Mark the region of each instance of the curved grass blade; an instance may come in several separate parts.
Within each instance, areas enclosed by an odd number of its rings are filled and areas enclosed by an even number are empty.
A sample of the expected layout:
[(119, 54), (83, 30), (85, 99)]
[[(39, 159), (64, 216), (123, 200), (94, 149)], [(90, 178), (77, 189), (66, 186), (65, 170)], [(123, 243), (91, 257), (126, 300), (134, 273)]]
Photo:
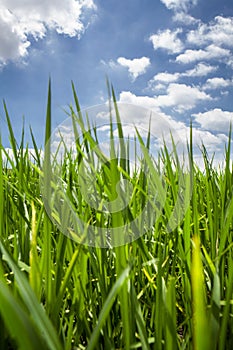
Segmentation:
[(19, 301), (15, 298), (10, 289), (4, 282), (0, 280), (0, 312), (7, 327), (11, 335), (16, 341), (18, 345), (20, 350), (30, 349), (35, 350), (48, 349), (42, 336), (36, 328), (31, 319), (29, 315), (25, 312), (24, 308), (20, 305)]
[(0, 240), (0, 248), (3, 255), (3, 259), (7, 262), (14, 274), (18, 287), (19, 292), (23, 301), (25, 305), (29, 311), (38, 329), (43, 335), (49, 349), (54, 350), (62, 350), (61, 345), (57, 335), (51, 323), (42, 306), (38, 301), (32, 289), (31, 288), (29, 283), (25, 276), (13, 260), (11, 256), (6, 249), (3, 243)]

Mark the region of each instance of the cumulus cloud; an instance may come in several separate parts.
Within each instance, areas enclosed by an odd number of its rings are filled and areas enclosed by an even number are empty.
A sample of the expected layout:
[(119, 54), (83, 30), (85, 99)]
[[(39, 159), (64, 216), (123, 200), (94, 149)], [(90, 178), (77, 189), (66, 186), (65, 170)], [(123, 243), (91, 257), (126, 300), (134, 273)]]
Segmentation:
[(202, 128), (214, 131), (227, 133), (229, 130), (230, 123), (232, 123), (233, 121), (233, 112), (227, 111), (223, 111), (222, 109), (216, 108), (203, 113), (194, 114), (195, 120), (200, 124)]
[(233, 17), (228, 17), (216, 16), (212, 22), (208, 23), (200, 23), (197, 29), (190, 31), (187, 35), (187, 41), (192, 44), (199, 45), (205, 45), (209, 43), (213, 43), (216, 45), (224, 46), (233, 47)]
[(144, 96), (138, 96), (129, 91), (122, 91), (119, 96), (119, 102), (122, 103), (132, 104), (140, 106), (144, 106), (144, 108), (147, 108), (152, 109), (158, 112), (160, 112), (156, 99), (154, 97)]
[[(213, 21), (207, 23), (203, 23), (199, 21), (197, 28), (188, 32), (186, 38), (186, 45), (192, 46), (192, 49), (187, 49), (182, 53), (175, 58), (177, 62), (186, 64), (198, 61), (214, 60), (218, 60), (225, 63), (230, 66), (232, 66), (232, 55), (231, 50), (233, 46), (233, 17), (228, 17), (216, 16)], [(195, 48), (196, 45), (198, 49)]]
[(13, 59), (17, 59), (18, 57), (22, 57), (26, 56), (28, 47), (30, 46), (30, 42), (27, 40), (27, 36), (24, 34), (23, 30), (20, 30), (15, 22), (15, 16), (8, 10), (4, 8), (0, 7), (0, 66), (4, 64), (9, 58)]
[(214, 134), (209, 130), (201, 130), (203, 129), (193, 127), (193, 131), (192, 129), (193, 134), (194, 152), (194, 159), (198, 160), (198, 157), (201, 162), (199, 165), (200, 165), (202, 169), (204, 165), (203, 162), (203, 157), (197, 147), (200, 148), (204, 145), (207, 151), (209, 158), (212, 158), (213, 154), (214, 156), (214, 164), (215, 166), (219, 166), (222, 162), (224, 157), (224, 145), (228, 143), (228, 138), (225, 134), (221, 133)]
[(178, 12), (176, 13), (175, 13), (173, 17), (173, 21), (176, 22), (186, 25), (191, 25), (196, 24), (200, 21), (199, 20), (184, 12)]
[[(121, 91), (119, 98), (119, 103), (131, 104), (135, 106), (139, 106), (156, 112), (154, 113), (147, 113), (142, 117), (141, 113), (133, 113), (133, 115), (128, 113), (123, 113), (124, 122), (134, 123), (138, 128), (142, 127), (147, 129), (150, 124), (152, 135), (160, 136), (167, 135), (166, 141), (168, 147), (170, 143), (169, 135), (171, 130), (175, 142), (179, 145), (182, 151), (186, 149), (186, 142), (189, 142), (190, 128), (184, 123), (162, 112), (158, 106), (158, 101), (156, 97), (138, 96), (128, 91)], [(228, 141), (228, 137), (226, 134), (229, 129), (229, 124), (233, 117), (233, 112), (225, 112), (219, 109), (215, 109), (207, 112), (193, 115), (200, 126), (193, 125), (192, 131), (193, 137), (193, 149), (195, 162), (204, 170), (203, 156), (201, 154), (200, 149), (203, 143), (210, 158), (214, 155), (214, 166), (218, 167), (223, 163), (224, 155), (224, 146)], [(174, 98), (173, 103), (180, 98)], [(190, 100), (186, 102), (190, 105)], [(172, 94), (170, 91), (170, 97)]]
[(196, 5), (198, 1), (196, 0), (161, 0), (161, 1), (167, 8), (176, 12), (179, 11), (184, 11), (186, 12), (191, 6)]
[(188, 70), (182, 74), (185, 76), (192, 77), (200, 77), (205, 76), (217, 70), (218, 68), (218, 67), (203, 63), (199, 63), (192, 69)]
[(131, 60), (132, 59), (127, 59), (123, 57), (119, 57), (117, 60), (118, 63), (124, 67), (128, 68), (128, 70), (133, 80), (134, 80), (140, 75), (144, 74), (146, 71), (146, 70), (150, 65), (150, 59), (147, 57), (135, 58)]
[(149, 38), (153, 45), (154, 50), (161, 49), (168, 51), (168, 53), (173, 54), (178, 53), (182, 51), (184, 47), (182, 41), (178, 38), (178, 34), (182, 32), (182, 30), (181, 29), (177, 29), (174, 31), (169, 30), (171, 29), (167, 29), (163, 31), (158, 31), (158, 34), (154, 34), (149, 37), (151, 38)]
[(225, 88), (233, 85), (233, 81), (229, 79), (225, 79), (221, 77), (215, 77), (207, 80), (205, 84), (203, 85), (202, 89), (207, 90), (223, 88)]
[(211, 96), (200, 90), (196, 87), (191, 86), (184, 84), (171, 83), (168, 87), (166, 95), (160, 95), (156, 97), (157, 104), (161, 107), (174, 107), (174, 109), (180, 113), (193, 108), (196, 106), (197, 102), (203, 101), (207, 101), (212, 100)]
[(161, 108), (168, 107), (173, 107), (177, 112), (181, 113), (187, 110), (194, 108), (198, 102), (203, 101), (208, 101), (212, 100), (212, 97), (204, 92), (195, 87), (183, 84), (170, 83), (167, 88), (166, 94), (156, 96), (152, 97), (146, 96), (137, 96), (128, 91), (123, 91), (120, 95), (120, 101), (126, 103), (131, 103), (135, 104), (144, 105), (148, 108), (156, 109), (158, 112)]
[(232, 56), (231, 55), (231, 51), (227, 49), (212, 44), (210, 45), (204, 49), (199, 49), (197, 50), (193, 49), (189, 49), (184, 52), (176, 57), (176, 61), (179, 63), (185, 63), (183, 64), (191, 63), (197, 61), (203, 60), (220, 59), (228, 57)]
[(174, 73), (163, 72), (156, 74), (150, 82), (151, 83), (159, 81), (160, 82), (167, 83), (174, 82), (178, 80), (180, 76), (180, 73)]
[[(142, 96), (138, 96), (128, 91), (122, 91), (119, 98), (119, 103), (127, 104), (131, 104), (135, 106), (139, 106), (156, 112), (154, 113), (147, 113), (142, 117), (141, 113), (133, 113), (133, 115), (128, 113), (123, 113), (124, 122), (134, 123), (138, 128), (142, 127), (146, 129), (150, 126), (152, 135), (161, 136), (167, 136), (166, 141), (168, 147), (170, 144), (170, 133), (171, 131), (176, 144), (178, 141), (179, 149), (183, 151), (186, 149), (186, 142), (189, 142), (190, 128), (182, 122), (177, 120), (159, 110), (157, 101), (155, 97)], [(200, 167), (204, 169), (203, 158), (199, 148), (204, 144), (210, 158), (215, 154), (214, 161), (214, 166), (219, 166), (223, 159), (224, 149), (224, 144), (228, 142), (228, 138), (224, 133), (229, 129), (229, 123), (225, 124), (226, 128), (220, 123), (222, 129), (218, 128), (219, 133), (215, 134), (212, 132), (208, 125), (208, 130), (204, 130), (194, 125), (192, 130), (193, 138), (193, 145), (194, 158)], [(208, 114), (206, 119), (204, 114), (202, 120), (208, 120)], [(216, 115), (213, 119), (213, 122), (215, 122)], [(211, 115), (212, 111), (207, 112)], [(195, 118), (199, 117), (197, 114)], [(201, 112), (200, 114), (200, 120), (201, 118)], [(209, 124), (211, 124), (210, 120)]]
[[(146, 131), (150, 127), (152, 134), (162, 137), (162, 135), (168, 135), (167, 142), (168, 144), (170, 140), (170, 133), (171, 131), (174, 137), (179, 139), (180, 132), (181, 133), (185, 134), (186, 127), (184, 123), (180, 121), (175, 120), (170, 116), (161, 111), (157, 104), (156, 98), (152, 97), (144, 96), (138, 96), (128, 91), (124, 91), (120, 93), (119, 100), (119, 107), (121, 104), (126, 105), (134, 106), (134, 113), (130, 115), (129, 113), (122, 113), (122, 121), (127, 122), (134, 123), (135, 126), (143, 127)], [(139, 107), (143, 107), (143, 111), (140, 108), (136, 109), (137, 105)]]
[(93, 0), (65, 0), (67, 1), (59, 0), (55, 2), (51, 0), (43, 0), (39, 1), (35, 0), (25, 0), (24, 2), (16, 0), (1, 0), (0, 9), (0, 64), (4, 65), (9, 60), (16, 60), (25, 57), (28, 53), (28, 49), (31, 44), (31, 37), (35, 40), (42, 39), (50, 29), (55, 30), (60, 34), (64, 34), (73, 37), (77, 36), (79, 38), (85, 29), (82, 17), (86, 10), (93, 10), (96, 8), (94, 4)]
[(153, 88), (158, 86), (153, 86), (159, 82), (165, 84), (169, 84), (169, 83), (178, 81), (180, 78), (185, 77), (202, 77), (207, 75), (212, 72), (217, 70), (218, 67), (203, 63), (198, 63), (193, 69), (187, 70), (181, 73), (177, 72), (172, 73), (166, 72), (161, 72), (157, 74), (149, 81), (148, 86)]

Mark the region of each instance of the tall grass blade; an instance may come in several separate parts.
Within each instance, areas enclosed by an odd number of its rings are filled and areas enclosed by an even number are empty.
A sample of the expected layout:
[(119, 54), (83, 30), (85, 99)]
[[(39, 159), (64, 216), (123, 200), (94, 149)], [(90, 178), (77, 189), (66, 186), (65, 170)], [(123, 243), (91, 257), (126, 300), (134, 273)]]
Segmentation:
[(7, 107), (5, 101), (3, 101), (5, 114), (6, 116), (9, 133), (11, 146), (12, 147), (12, 151), (14, 156), (14, 160), (17, 168), (18, 168), (18, 160), (17, 143), (15, 138), (14, 133), (11, 122), (10, 117), (8, 113)]
[(195, 350), (204, 349), (211, 349), (211, 333), (209, 329), (209, 323), (207, 313), (207, 308), (205, 295), (205, 291), (203, 269), (201, 260), (200, 243), (198, 236), (193, 237), (194, 244), (193, 251), (192, 269), (191, 272), (192, 283), (193, 305), (193, 327), (194, 337), (193, 342)]
[(46, 303), (47, 312), (49, 313), (52, 306), (52, 278), (51, 249), (51, 237), (52, 227), (50, 219), (51, 215), (50, 201), (51, 195), (51, 181), (52, 177), (51, 158), (51, 121), (51, 80), (49, 80), (48, 93), (47, 107), (46, 120), (45, 137), (44, 148), (44, 160), (43, 169), (44, 177), (43, 181), (44, 181), (42, 190), (43, 194), (44, 203), (46, 210), (47, 214), (44, 219), (44, 248), (42, 252), (42, 275), (45, 281), (45, 285)]
[(32, 321), (30, 316), (26, 313), (24, 309), (16, 299), (8, 286), (4, 282), (0, 280), (0, 301), (1, 299), (0, 308), (0, 313), (3, 317), (5, 323), (8, 328), (11, 335), (16, 340), (20, 350), (31, 349), (35, 350), (39, 350), (47, 348), (45, 341), (34, 325)]
[(15, 263), (6, 249), (3, 243), (0, 240), (0, 248), (4, 257), (4, 259), (8, 264), (13, 272), (18, 286), (21, 297), (25, 305), (29, 311), (38, 329), (43, 335), (45, 341), (49, 349), (57, 350), (61, 350), (61, 345), (56, 333), (50, 321), (41, 305), (38, 301), (27, 280), (23, 273), (19, 269)]

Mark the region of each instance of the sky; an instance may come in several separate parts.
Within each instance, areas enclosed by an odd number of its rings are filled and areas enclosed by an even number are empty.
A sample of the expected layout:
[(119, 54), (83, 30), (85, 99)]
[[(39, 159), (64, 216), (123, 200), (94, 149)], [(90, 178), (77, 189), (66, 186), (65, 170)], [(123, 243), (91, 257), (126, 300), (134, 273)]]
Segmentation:
[[(26, 138), (31, 146), (29, 126), (31, 126), (38, 145), (43, 145), (48, 83), (50, 76), (52, 87), (52, 108), (53, 127), (55, 128), (67, 118), (66, 112), (73, 101), (71, 84), (73, 80), (82, 109), (105, 103), (107, 100), (106, 75), (113, 85), (119, 103), (130, 104), (148, 109), (154, 112), (155, 120), (157, 115), (167, 121), (183, 141), (189, 133), (190, 120), (192, 120), (194, 139), (200, 146), (203, 141), (208, 151), (216, 153), (216, 159), (223, 158), (223, 149), (233, 117), (233, 5), (232, 0), (126, 0), (40, 0), (0, 0), (0, 126), (2, 142), (5, 147), (10, 147), (5, 115), (2, 100), (6, 103), (16, 137), (19, 141), (23, 123), (25, 123)], [(123, 121), (146, 127), (147, 123), (143, 115), (135, 120), (130, 115)]]

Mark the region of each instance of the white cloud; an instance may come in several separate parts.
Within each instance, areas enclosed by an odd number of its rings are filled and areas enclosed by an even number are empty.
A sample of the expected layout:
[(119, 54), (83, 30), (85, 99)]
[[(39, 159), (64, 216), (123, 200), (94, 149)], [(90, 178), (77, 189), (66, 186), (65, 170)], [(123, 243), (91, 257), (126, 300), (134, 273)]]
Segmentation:
[(200, 77), (205, 76), (212, 72), (217, 70), (218, 67), (209, 65), (204, 63), (199, 63), (192, 69), (188, 70), (181, 73), (177, 72), (172, 73), (166, 72), (161, 72), (155, 75), (148, 83), (148, 88), (154, 90), (161, 90), (167, 87), (165, 84), (173, 83), (171, 82), (177, 82), (180, 78), (185, 77)]
[(226, 144), (228, 140), (227, 136), (221, 133), (214, 135), (211, 131), (207, 130), (202, 130), (198, 128), (193, 128), (193, 142), (194, 146), (196, 146), (194, 150), (194, 158), (198, 159), (198, 154), (201, 159), (203, 166), (203, 156), (200, 157), (200, 151), (198, 151), (197, 147), (202, 147), (202, 145), (204, 145), (207, 151), (209, 158), (212, 158), (213, 154), (215, 154), (215, 164), (216, 166), (220, 164), (223, 160), (224, 156), (224, 144)]
[(209, 65), (204, 63), (199, 63), (192, 69), (188, 70), (182, 74), (182, 75), (190, 77), (198, 77), (205, 76), (212, 72), (216, 71), (218, 68), (219, 67)]
[(173, 32), (169, 29), (167, 29), (163, 31), (158, 31), (158, 34), (154, 34), (149, 37), (151, 38), (149, 38), (153, 45), (155, 51), (156, 50), (160, 48), (165, 50), (172, 54), (181, 52), (182, 51), (184, 47), (182, 41), (177, 37), (180, 32), (181, 34), (182, 30), (181, 29), (177, 29)]
[(0, 11), (0, 64), (6, 64), (8, 60), (15, 60), (23, 58), (27, 55), (30, 44), (30, 36), (37, 40), (45, 37), (47, 30), (55, 30), (60, 34), (64, 34), (72, 37), (76, 36), (79, 37), (85, 30), (84, 25), (81, 19), (86, 9), (96, 9), (93, 0), (65, 0), (67, 1), (59, 0), (55, 2), (52, 0), (43, 0), (39, 1), (35, 0), (27, 0), (23, 1), (13, 0), (1, 0)]
[(229, 79), (225, 79), (221, 77), (213, 77), (215, 78), (208, 79), (204, 85), (203, 85), (202, 89), (207, 90), (222, 88), (225, 88), (230, 86), (233, 85), (233, 81)]
[(174, 109), (180, 113), (184, 112), (186, 110), (190, 110), (196, 106), (197, 102), (202, 101), (207, 101), (212, 99), (211, 96), (200, 90), (196, 87), (191, 86), (183, 84), (171, 83), (168, 87), (166, 95), (159, 95), (156, 99), (158, 106), (163, 107), (174, 107)]
[[(134, 106), (139, 106), (156, 112), (154, 113), (150, 113), (145, 111), (142, 118), (140, 108), (138, 111), (139, 113), (122, 113), (125, 122), (132, 123), (137, 127), (147, 129), (151, 118), (151, 129), (152, 135), (158, 136), (167, 135), (166, 140), (167, 146), (170, 146), (170, 132), (171, 130), (175, 143), (181, 146), (179, 150), (186, 150), (186, 142), (189, 142), (190, 128), (182, 122), (175, 119), (159, 110), (157, 97), (138, 96), (128, 91), (122, 91), (120, 95), (119, 103), (131, 104)], [(225, 112), (218, 109), (204, 113), (195, 114), (195, 120), (208, 130), (204, 130), (198, 127), (194, 126), (192, 131), (193, 135), (193, 146), (194, 158), (200, 168), (204, 170), (203, 156), (202, 156), (199, 148), (204, 144), (210, 158), (214, 155), (214, 166), (218, 167), (224, 161), (224, 146), (228, 141), (228, 137), (223, 133), (228, 132), (230, 119), (231, 121), (233, 117), (233, 113), (229, 112)], [(216, 135), (211, 130), (219, 132)], [(180, 88), (184, 89), (184, 85)], [(178, 98), (174, 98), (174, 100), (178, 100)], [(170, 97), (172, 94), (170, 91)]]
[[(211, 131), (207, 130), (203, 130), (197, 127), (192, 126), (193, 145), (194, 159), (198, 159), (202, 161), (201, 163), (203, 168), (203, 157), (201, 154), (200, 149), (204, 143), (205, 147), (210, 158), (215, 152), (216, 159), (217, 161), (215, 165), (219, 164), (222, 159), (223, 159), (224, 145), (228, 141), (228, 137), (221, 133), (214, 135)], [(190, 133), (190, 127), (185, 126), (180, 130), (178, 129), (179, 136), (181, 140), (185, 140), (183, 142), (189, 141)], [(176, 123), (175, 119), (173, 123)]]
[(179, 79), (180, 75), (180, 73), (174, 73), (162, 72), (157, 74), (153, 77), (153, 79), (148, 83), (153, 83), (159, 81), (164, 83), (168, 83), (177, 81)]
[(186, 25), (191, 25), (195, 24), (199, 22), (199, 20), (184, 12), (178, 12), (174, 14), (173, 19), (174, 22), (178, 22)]
[(119, 57), (117, 60), (118, 63), (124, 67), (128, 68), (129, 72), (132, 77), (133, 81), (134, 80), (140, 75), (144, 74), (149, 66), (150, 64), (150, 59), (147, 57), (136, 58), (131, 60), (123, 57)]
[(167, 8), (176, 12), (179, 11), (187, 11), (191, 6), (196, 5), (198, 1), (196, 0), (160, 0)]
[[(119, 100), (119, 105), (121, 109), (121, 104), (126, 107), (126, 111), (129, 106), (134, 106), (129, 108), (134, 112), (132, 113), (123, 113), (121, 118), (123, 122), (129, 123), (133, 123), (137, 127), (141, 127), (146, 131), (145, 134), (146, 136), (149, 126), (153, 137), (154, 136), (159, 137), (162, 143), (163, 141), (163, 136), (167, 136), (166, 140), (167, 144), (171, 144), (170, 133), (172, 132), (174, 139), (181, 142), (180, 135), (182, 132), (182, 136), (186, 134), (186, 127), (184, 123), (175, 120), (170, 116), (164, 113), (158, 108), (156, 98), (152, 97), (144, 96), (138, 96), (128, 91), (124, 91), (120, 93)], [(137, 106), (141, 108), (136, 109)], [(185, 143), (184, 139), (181, 141)]]
[(152, 81), (151, 79), (148, 83), (148, 87), (145, 89), (143, 90), (146, 91), (161, 91), (159, 92), (163, 91), (166, 91), (167, 86), (163, 83), (158, 83), (152, 79)]
[(233, 112), (225, 111), (217, 108), (203, 113), (194, 114), (195, 120), (200, 124), (202, 128), (214, 131), (227, 133), (229, 130), (230, 123), (233, 122)]
[(122, 91), (119, 96), (119, 102), (121, 103), (132, 104), (155, 110), (155, 111), (160, 112), (156, 99), (154, 97), (144, 96), (137, 96), (131, 92), (129, 91)]
[(185, 63), (183, 64), (191, 63), (196, 61), (205, 60), (218, 59), (222, 59), (231, 56), (231, 54), (230, 50), (219, 47), (212, 44), (205, 49), (201, 49), (197, 50), (189, 49), (184, 52), (176, 57), (176, 61), (180, 63)]
[(16, 59), (20, 57), (26, 56), (27, 52), (27, 48), (30, 46), (30, 42), (27, 39), (26, 35), (15, 27), (15, 16), (6, 9), (0, 7), (0, 66), (5, 64), (9, 58)]
[(198, 88), (183, 84), (171, 83), (167, 88), (166, 94), (156, 96), (152, 97), (146, 96), (137, 96), (128, 91), (123, 91), (120, 95), (120, 102), (137, 104), (142, 106), (144, 105), (148, 108), (159, 110), (164, 107), (173, 107), (177, 112), (181, 113), (187, 110), (194, 108), (199, 101), (207, 101), (212, 100), (212, 97), (204, 92), (199, 90)]
[(233, 17), (228, 17), (216, 16), (213, 21), (207, 24), (203, 23), (200, 23), (197, 29), (190, 31), (187, 36), (187, 41), (192, 44), (194, 44), (198, 46), (210, 43), (214, 43), (216, 45), (224, 46), (233, 47)]

